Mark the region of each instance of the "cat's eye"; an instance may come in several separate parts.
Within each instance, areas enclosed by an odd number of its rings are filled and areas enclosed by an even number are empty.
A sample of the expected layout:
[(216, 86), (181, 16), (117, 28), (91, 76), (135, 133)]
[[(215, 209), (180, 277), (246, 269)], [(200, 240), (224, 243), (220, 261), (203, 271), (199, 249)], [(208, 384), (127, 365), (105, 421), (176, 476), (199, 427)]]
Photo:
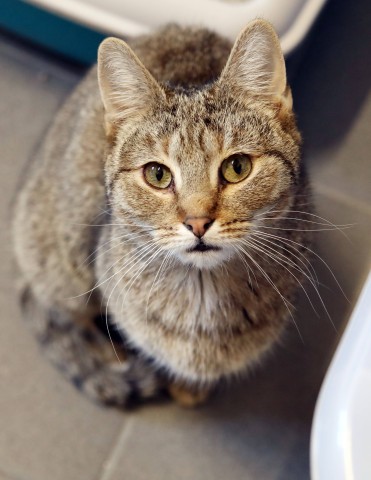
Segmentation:
[(230, 156), (222, 162), (221, 169), (221, 174), (224, 180), (230, 183), (236, 183), (240, 182), (246, 178), (250, 173), (252, 169), (252, 163), (250, 157), (246, 154), (239, 153)]
[(157, 188), (164, 189), (169, 187), (172, 181), (172, 175), (169, 169), (165, 165), (153, 162), (152, 162), (144, 166), (144, 176), (147, 182), (152, 186)]

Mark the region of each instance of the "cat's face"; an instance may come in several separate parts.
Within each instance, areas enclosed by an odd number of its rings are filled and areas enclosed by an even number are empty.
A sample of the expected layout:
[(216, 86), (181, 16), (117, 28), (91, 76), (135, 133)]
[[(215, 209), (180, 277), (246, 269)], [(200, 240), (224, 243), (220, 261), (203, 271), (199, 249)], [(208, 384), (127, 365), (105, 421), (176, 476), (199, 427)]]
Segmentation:
[[(106, 174), (109, 197), (115, 217), (124, 223), (139, 225), (151, 236), (157, 246), (182, 262), (202, 268), (211, 268), (238, 254), (241, 239), (246, 238), (259, 223), (259, 216), (270, 207), (282, 211), (290, 204), (291, 189), (298, 171), (299, 139), (290, 106), (284, 98), (280, 99), (278, 95), (259, 96), (235, 83), (236, 70), (240, 69), (236, 57), (241, 54), (236, 45), (225, 70), (217, 82), (201, 91), (189, 92), (175, 92), (158, 86), (140, 64), (131, 83), (140, 82), (143, 96), (143, 84), (148, 90), (148, 105), (138, 102), (138, 112), (127, 120), (128, 105), (121, 106), (121, 118), (109, 124), (109, 134), (114, 137), (113, 146), (106, 163)], [(285, 81), (283, 88), (280, 84), (282, 98), (287, 89)], [(243, 34), (239, 41), (246, 44)]]

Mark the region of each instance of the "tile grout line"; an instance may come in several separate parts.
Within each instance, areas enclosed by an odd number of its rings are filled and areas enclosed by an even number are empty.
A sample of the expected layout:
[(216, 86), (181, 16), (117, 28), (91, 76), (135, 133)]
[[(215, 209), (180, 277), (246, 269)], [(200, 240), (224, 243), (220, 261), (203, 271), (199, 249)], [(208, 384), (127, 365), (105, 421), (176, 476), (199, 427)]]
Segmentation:
[(133, 429), (133, 427), (135, 420), (133, 417), (129, 417), (125, 425), (120, 433), (114, 446), (111, 453), (104, 462), (102, 468), (99, 480), (109, 480), (117, 463), (123, 447)]

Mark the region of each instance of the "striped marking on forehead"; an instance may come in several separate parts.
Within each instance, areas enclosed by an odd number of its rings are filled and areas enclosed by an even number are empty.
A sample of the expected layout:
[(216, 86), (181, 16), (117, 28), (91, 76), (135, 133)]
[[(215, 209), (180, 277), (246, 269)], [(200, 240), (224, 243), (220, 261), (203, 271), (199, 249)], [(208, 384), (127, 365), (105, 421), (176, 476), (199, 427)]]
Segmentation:
[(181, 179), (181, 183), (190, 193), (204, 188), (208, 189), (211, 186), (216, 186), (218, 182), (218, 174), (221, 158), (221, 154), (215, 133), (209, 130), (203, 125), (198, 124), (192, 125), (188, 123), (177, 130), (169, 136), (168, 147), (168, 159), (169, 167), (178, 172)]
[(203, 166), (207, 163), (212, 162), (214, 158), (219, 156), (220, 146), (220, 142), (215, 132), (209, 129), (202, 122), (186, 122), (186, 123), (169, 135), (167, 152), (169, 156), (180, 164), (196, 161), (200, 162)]

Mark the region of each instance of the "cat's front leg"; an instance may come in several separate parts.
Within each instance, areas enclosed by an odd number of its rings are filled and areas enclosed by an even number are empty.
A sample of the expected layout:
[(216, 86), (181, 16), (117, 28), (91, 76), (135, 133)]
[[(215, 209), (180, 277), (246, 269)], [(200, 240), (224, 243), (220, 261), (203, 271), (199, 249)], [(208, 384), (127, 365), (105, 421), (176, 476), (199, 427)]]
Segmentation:
[(26, 287), (23, 291), (21, 299), (22, 311), (29, 325), (37, 337), (43, 349), (47, 355), (69, 380), (95, 402), (122, 407), (127, 406), (133, 398), (138, 399), (150, 398), (156, 395), (160, 388), (160, 380), (150, 365), (140, 358), (133, 355), (127, 355), (120, 345), (113, 346), (88, 317), (84, 319), (82, 315), (73, 314), (55, 307), (43, 308), (32, 294), (32, 289)]

